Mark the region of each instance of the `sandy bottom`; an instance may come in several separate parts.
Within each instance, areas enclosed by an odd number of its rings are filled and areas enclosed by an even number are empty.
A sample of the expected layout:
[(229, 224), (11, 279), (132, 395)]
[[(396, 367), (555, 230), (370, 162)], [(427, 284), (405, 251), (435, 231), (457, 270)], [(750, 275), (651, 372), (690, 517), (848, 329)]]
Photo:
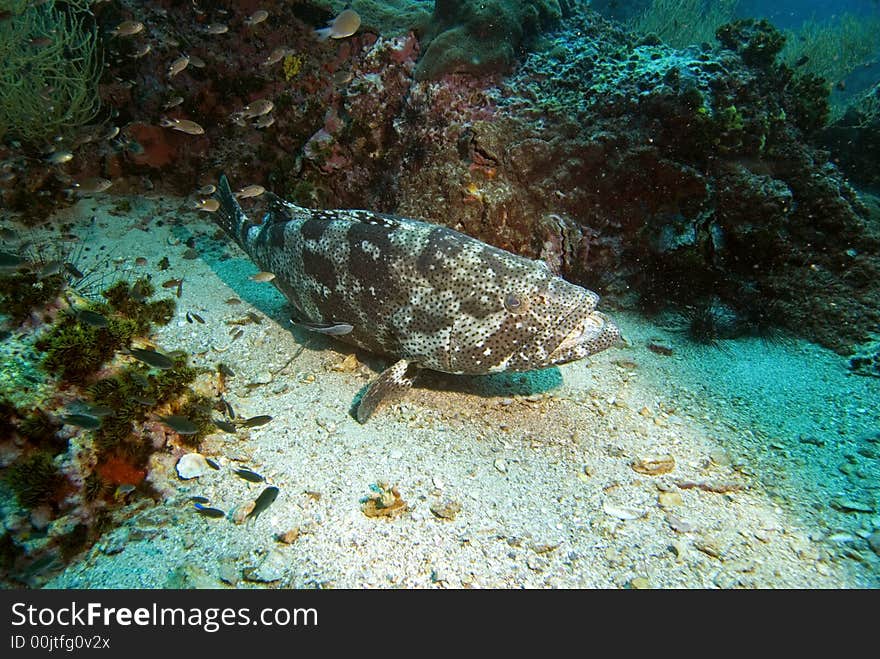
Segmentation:
[[(238, 248), (213, 238), (216, 231), (207, 215), (181, 211), (183, 200), (131, 198), (132, 211), (112, 213), (120, 197), (84, 200), (64, 216), (73, 222), (98, 215), (91, 253), (111, 253), (131, 278), (149, 272), (157, 282), (176, 276), (184, 279), (176, 318), (154, 337), (163, 349), (189, 351), (193, 364), (214, 367), (220, 360), (234, 371), (225, 396), (239, 416), (273, 415), (267, 426), (209, 436), (200, 449), (222, 468), (186, 482), (177, 478), (173, 467), (184, 450), (169, 450), (155, 459), (155, 478), (165, 481), (169, 497), (155, 506), (151, 499), (134, 500), (123, 523), (45, 584), (61, 588), (264, 587), (401, 587), (590, 588), (878, 587), (880, 561), (869, 540), (880, 528), (877, 500), (880, 473), (880, 380), (849, 376), (842, 357), (800, 340), (771, 345), (756, 339), (724, 343), (724, 350), (691, 344), (678, 332), (634, 315), (612, 312), (629, 344), (575, 364), (528, 375), (466, 378), (428, 374), (403, 401), (387, 406), (363, 426), (349, 416), (353, 399), (386, 363), (357, 350), (354, 363), (348, 346), (291, 329), (281, 295), (270, 285), (248, 280), (257, 269)], [(189, 497), (201, 494), (226, 512), (255, 499), (266, 484), (250, 484), (231, 472), (238, 467), (253, 469), (281, 489), (277, 500), (254, 522), (206, 518), (195, 511)], [(368, 518), (361, 503), (379, 482), (396, 488), (407, 509), (394, 518)], [(263, 322), (241, 326), (245, 334), (231, 342), (229, 322), (251, 311)], [(651, 341), (671, 349), (671, 356), (649, 350)], [(206, 324), (186, 322), (186, 312), (198, 312)], [(156, 273), (154, 266), (167, 255), (171, 269)], [(636, 470), (641, 463), (663, 472), (656, 476)], [(196, 259), (186, 253), (189, 238), (195, 238)], [(133, 259), (143, 256), (150, 265), (137, 268)]]

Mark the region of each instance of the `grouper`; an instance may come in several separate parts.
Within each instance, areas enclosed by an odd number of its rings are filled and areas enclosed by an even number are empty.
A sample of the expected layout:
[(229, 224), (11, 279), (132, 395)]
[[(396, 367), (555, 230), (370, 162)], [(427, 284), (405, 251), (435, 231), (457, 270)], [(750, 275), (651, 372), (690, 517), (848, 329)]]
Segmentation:
[(599, 295), (554, 275), (545, 263), (509, 253), (444, 226), (366, 210), (317, 210), (300, 207), (267, 192), (268, 210), (260, 223), (251, 223), (242, 210), (223, 175), (216, 194), (220, 207), (213, 217), (263, 271), (274, 273), (273, 283), (291, 304), (295, 324), (396, 361), (369, 384), (355, 410), (356, 419), (363, 424), (383, 401), (399, 397), (409, 388), (420, 369), (470, 375), (536, 370), (581, 359), (611, 347), (621, 338), (617, 326), (597, 308)]

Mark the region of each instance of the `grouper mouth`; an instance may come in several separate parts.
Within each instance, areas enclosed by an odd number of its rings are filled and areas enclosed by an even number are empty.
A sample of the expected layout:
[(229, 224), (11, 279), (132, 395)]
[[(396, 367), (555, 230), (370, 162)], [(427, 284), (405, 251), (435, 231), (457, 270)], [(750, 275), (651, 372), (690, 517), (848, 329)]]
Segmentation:
[(563, 338), (549, 354), (548, 361), (554, 364), (561, 364), (580, 359), (606, 349), (616, 344), (621, 338), (619, 328), (604, 314), (595, 310), (595, 304), (592, 299), (587, 302), (587, 310), (582, 304), (568, 314), (558, 325), (556, 336), (560, 336), (564, 332)]

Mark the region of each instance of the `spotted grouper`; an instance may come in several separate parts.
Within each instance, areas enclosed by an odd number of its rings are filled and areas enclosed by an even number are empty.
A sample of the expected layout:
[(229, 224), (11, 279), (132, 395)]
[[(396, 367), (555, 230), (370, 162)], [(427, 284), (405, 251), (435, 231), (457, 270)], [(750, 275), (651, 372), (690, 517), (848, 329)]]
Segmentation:
[(250, 222), (235, 199), (225, 176), (221, 177), (216, 197), (221, 205), (214, 219), (244, 250), (261, 270), (274, 273), (273, 283), (293, 306), (293, 323), (396, 361), (369, 384), (356, 409), (357, 420), (363, 424), (383, 401), (402, 395), (411, 385), (420, 368), (455, 374), (484, 374), (534, 370), (578, 360), (610, 347), (621, 338), (617, 325), (596, 309), (599, 295), (555, 276), (545, 263), (514, 255), (448, 228), (426, 222), (363, 210), (314, 210), (300, 207), (268, 193), (268, 211), (259, 225)]

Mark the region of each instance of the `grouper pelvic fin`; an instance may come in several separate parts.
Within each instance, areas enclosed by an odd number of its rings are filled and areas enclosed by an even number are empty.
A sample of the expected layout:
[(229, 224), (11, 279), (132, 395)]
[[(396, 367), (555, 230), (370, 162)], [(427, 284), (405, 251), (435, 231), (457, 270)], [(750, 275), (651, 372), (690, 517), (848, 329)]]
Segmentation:
[(417, 367), (404, 358), (381, 373), (366, 389), (356, 409), (356, 418), (359, 423), (364, 424), (380, 405), (400, 397), (410, 389), (418, 372)]

